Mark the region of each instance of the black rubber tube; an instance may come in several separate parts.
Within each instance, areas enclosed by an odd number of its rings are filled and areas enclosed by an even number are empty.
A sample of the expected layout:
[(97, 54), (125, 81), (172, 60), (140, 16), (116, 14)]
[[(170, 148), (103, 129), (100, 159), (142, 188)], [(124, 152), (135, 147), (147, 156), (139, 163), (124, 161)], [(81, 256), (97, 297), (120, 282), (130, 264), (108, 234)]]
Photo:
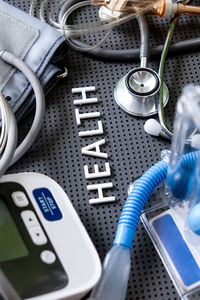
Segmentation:
[[(113, 61), (121, 61), (119, 62), (134, 60), (139, 60), (140, 50), (141, 49), (137, 48), (121, 50), (117, 50), (98, 48), (98, 47), (90, 51), (83, 53), (98, 59)], [(178, 42), (170, 46), (168, 52), (169, 55), (181, 55), (187, 52), (192, 51), (199, 51), (200, 49), (200, 38), (194, 38), (196, 39), (192, 39)], [(149, 55), (151, 58), (154, 57), (160, 57), (163, 47), (163, 45), (158, 45), (158, 46), (151, 48), (150, 47), (150, 51)], [(73, 42), (77, 45), (82, 47), (86, 47), (88, 45), (85, 43), (77, 40), (73, 40)]]

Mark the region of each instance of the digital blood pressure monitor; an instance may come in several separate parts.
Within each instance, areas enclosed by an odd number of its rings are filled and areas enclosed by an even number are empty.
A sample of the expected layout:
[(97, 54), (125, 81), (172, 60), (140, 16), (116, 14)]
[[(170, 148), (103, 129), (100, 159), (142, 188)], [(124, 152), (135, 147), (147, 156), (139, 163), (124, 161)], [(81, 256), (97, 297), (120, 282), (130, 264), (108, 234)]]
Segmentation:
[(0, 267), (16, 291), (22, 299), (40, 300), (75, 299), (79, 299), (95, 285), (100, 277), (101, 269), (100, 261), (97, 253), (87, 233), (67, 196), (60, 186), (54, 181), (48, 177), (37, 173), (20, 173), (22, 174), (7, 175), (3, 176), (0, 180)]

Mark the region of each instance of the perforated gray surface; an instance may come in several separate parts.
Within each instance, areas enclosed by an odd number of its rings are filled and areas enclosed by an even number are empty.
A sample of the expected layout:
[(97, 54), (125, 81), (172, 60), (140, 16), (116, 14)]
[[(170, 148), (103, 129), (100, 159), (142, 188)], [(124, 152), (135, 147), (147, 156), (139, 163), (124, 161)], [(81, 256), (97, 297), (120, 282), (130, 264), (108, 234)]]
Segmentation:
[[(46, 99), (46, 109), (45, 120), (40, 134), (37, 140), (26, 155), (8, 171), (11, 172), (34, 171), (48, 175), (57, 181), (66, 191), (86, 228), (102, 260), (107, 251), (111, 248), (119, 216), (127, 195), (127, 188), (129, 183), (144, 172), (149, 167), (159, 160), (161, 150), (171, 147), (169, 143), (159, 138), (153, 138), (145, 133), (143, 127), (145, 119), (132, 117), (124, 112), (118, 107), (113, 98), (113, 90), (117, 81), (132, 68), (138, 66), (140, 60), (124, 63), (109, 62), (93, 59), (69, 49), (65, 64), (69, 71), (69, 76), (61, 81)], [(133, 300), (149, 299), (156, 300), (179, 299), (174, 287), (143, 226), (139, 223), (132, 250), (132, 265), (126, 300), (135, 299)], [(199, 83), (199, 67), (200, 57), (199, 52), (168, 58), (165, 69), (165, 80), (170, 90), (170, 100), (166, 110), (167, 124), (172, 125), (175, 102), (183, 86), (188, 83)], [(115, 29), (102, 47), (115, 48), (127, 48), (139, 46), (138, 24), (134, 20)], [(103, 122), (104, 134), (100, 136), (86, 137), (79, 137), (78, 133), (83, 130), (96, 128), (96, 120), (85, 121), (85, 126), (77, 126), (75, 115), (75, 108), (79, 108), (80, 112), (99, 111), (101, 116), (97, 119)], [(182, 16), (175, 32), (174, 40), (180, 40), (198, 36), (200, 32), (200, 19), (196, 17)], [(116, 200), (114, 203), (95, 206), (89, 205), (89, 199), (97, 196), (97, 192), (87, 191), (87, 185), (102, 182), (112, 182), (114, 186), (105, 192), (105, 196), (115, 196)], [(158, 45), (164, 41), (169, 25), (169, 20), (163, 20), (149, 16), (151, 46)], [(74, 106), (73, 101), (79, 97), (71, 92), (72, 87), (95, 86), (97, 90), (89, 94), (90, 97), (98, 97), (99, 103), (80, 107)], [(87, 164), (91, 169), (96, 162), (102, 170), (106, 161), (111, 165), (112, 176), (106, 179), (90, 180), (85, 179), (83, 166)], [(102, 148), (108, 155), (108, 159), (103, 159), (82, 155), (81, 148), (103, 138), (107, 141)], [(75, 18), (93, 20), (94, 8), (86, 8)], [(10, 1), (8, 2), (28, 12), (29, 1)], [(22, 135), (30, 123), (30, 115), (20, 125), (20, 131)], [(150, 61), (149, 66), (157, 70), (159, 63), (159, 57)]]

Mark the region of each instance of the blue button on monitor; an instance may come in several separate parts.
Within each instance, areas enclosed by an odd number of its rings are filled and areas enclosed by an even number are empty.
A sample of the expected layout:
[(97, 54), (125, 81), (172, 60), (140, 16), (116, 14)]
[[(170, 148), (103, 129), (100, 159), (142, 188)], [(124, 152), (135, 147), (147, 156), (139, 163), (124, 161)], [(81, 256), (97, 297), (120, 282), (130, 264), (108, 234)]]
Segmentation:
[(45, 188), (41, 188), (33, 190), (33, 194), (40, 209), (45, 219), (49, 221), (56, 221), (62, 219), (62, 214), (52, 194), (49, 189)]

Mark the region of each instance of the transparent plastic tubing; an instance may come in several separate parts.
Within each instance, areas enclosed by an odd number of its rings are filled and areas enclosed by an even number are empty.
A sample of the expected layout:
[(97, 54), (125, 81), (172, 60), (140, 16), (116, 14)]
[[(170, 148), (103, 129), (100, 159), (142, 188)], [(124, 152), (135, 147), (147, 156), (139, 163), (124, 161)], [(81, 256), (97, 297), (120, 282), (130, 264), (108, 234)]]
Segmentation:
[[(162, 160), (154, 165), (143, 174), (137, 181), (127, 199), (123, 208), (118, 225), (113, 245), (119, 244), (131, 249), (136, 229), (144, 206), (150, 195), (157, 186), (166, 178), (168, 166), (166, 162)], [(198, 151), (194, 151), (183, 155), (181, 162), (181, 166), (195, 166), (198, 157), (200, 152)]]

